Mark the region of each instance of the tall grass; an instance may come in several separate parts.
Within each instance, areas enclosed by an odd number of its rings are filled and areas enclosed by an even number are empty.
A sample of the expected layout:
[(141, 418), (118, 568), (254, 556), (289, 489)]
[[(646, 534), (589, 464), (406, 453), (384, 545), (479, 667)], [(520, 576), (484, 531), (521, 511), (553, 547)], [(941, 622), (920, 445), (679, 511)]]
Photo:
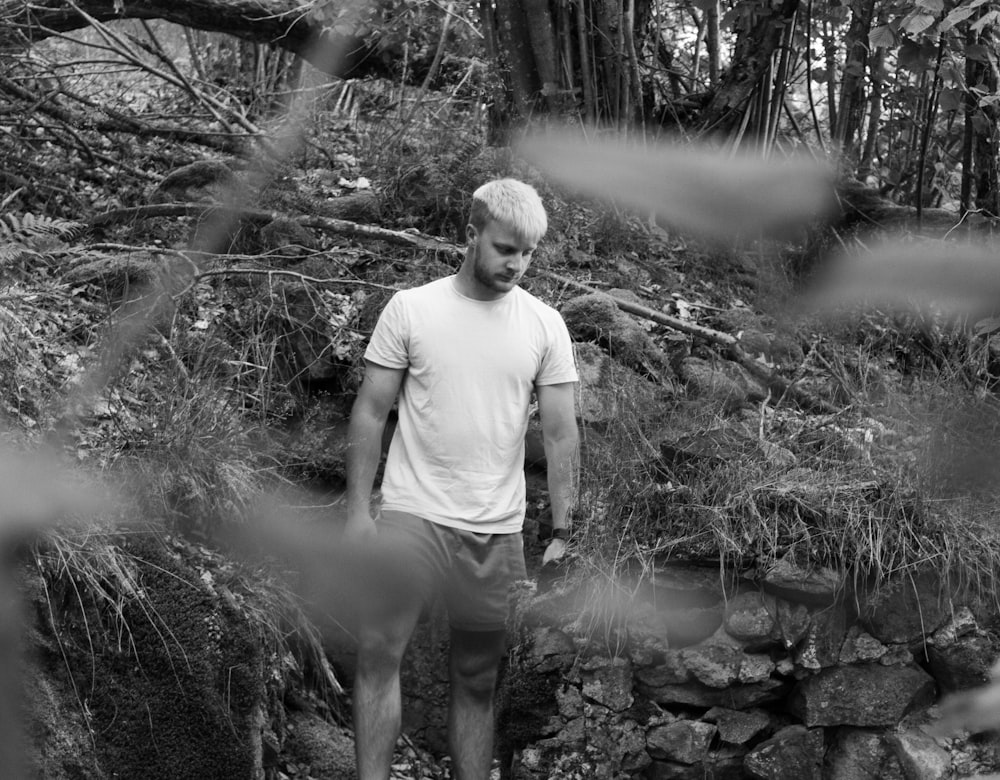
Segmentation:
[[(713, 561), (729, 571), (763, 574), (779, 559), (789, 556), (804, 566), (833, 566), (859, 585), (876, 586), (887, 578), (931, 567), (956, 591), (970, 589), (993, 601), (1000, 601), (1000, 527), (995, 520), (999, 495), (994, 464), (999, 414), (980, 388), (970, 387), (968, 366), (958, 359), (906, 381), (886, 367), (886, 350), (875, 345), (847, 345), (826, 348), (843, 370), (837, 373), (851, 403), (841, 415), (816, 417), (768, 404), (727, 416), (711, 406), (687, 400), (671, 405), (623, 398), (591, 448), (585, 445), (581, 466), (581, 507), (574, 545), (581, 558), (613, 588), (631, 588), (657, 566), (669, 560)], [(669, 464), (660, 456), (660, 441), (717, 439), (727, 443), (712, 453)], [(956, 350), (949, 354), (965, 357), (973, 352)]]

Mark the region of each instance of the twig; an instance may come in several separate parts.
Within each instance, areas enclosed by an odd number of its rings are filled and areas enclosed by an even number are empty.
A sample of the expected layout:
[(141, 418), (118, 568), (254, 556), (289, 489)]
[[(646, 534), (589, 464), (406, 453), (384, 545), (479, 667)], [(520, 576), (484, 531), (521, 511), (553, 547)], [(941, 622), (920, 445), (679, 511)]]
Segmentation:
[(318, 278), (296, 272), (280, 269), (232, 268), (226, 269), (216, 269), (200, 272), (195, 276), (195, 280), (211, 276), (222, 276), (235, 274), (248, 275), (283, 276), (295, 278), (301, 281), (313, 284), (339, 284), (370, 287), (378, 289), (396, 292), (399, 288), (356, 279), (330, 278)]

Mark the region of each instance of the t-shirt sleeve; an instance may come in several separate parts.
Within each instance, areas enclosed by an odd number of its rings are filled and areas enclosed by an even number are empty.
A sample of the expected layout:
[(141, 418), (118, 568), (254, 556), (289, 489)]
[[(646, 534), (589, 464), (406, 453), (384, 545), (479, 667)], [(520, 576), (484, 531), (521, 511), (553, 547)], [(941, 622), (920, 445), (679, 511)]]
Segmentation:
[(406, 368), (409, 364), (409, 323), (404, 302), (397, 292), (384, 308), (377, 322), (364, 355), (365, 359), (388, 368)]
[(535, 385), (551, 385), (578, 381), (578, 377), (572, 344), (566, 325), (560, 315), (556, 314), (547, 324), (546, 331), (548, 339), (548, 345), (543, 357), (539, 371), (535, 381)]

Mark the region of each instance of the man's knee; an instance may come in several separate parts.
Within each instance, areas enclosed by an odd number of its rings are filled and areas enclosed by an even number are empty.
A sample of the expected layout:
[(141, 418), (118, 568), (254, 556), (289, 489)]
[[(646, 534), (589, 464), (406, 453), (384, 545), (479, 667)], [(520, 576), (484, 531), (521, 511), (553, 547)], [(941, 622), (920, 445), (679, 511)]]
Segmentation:
[(466, 648), (452, 646), (451, 669), (452, 684), (460, 687), (466, 692), (473, 695), (491, 696), (495, 688), (500, 664), (503, 656), (502, 644), (498, 647), (478, 648), (472, 653)]
[(452, 685), (458, 687), (467, 694), (478, 697), (491, 697), (495, 691), (497, 676), (497, 666), (488, 667), (456, 664), (453, 666)]
[(409, 640), (410, 632), (403, 627), (395, 625), (364, 625), (358, 631), (357, 649), (359, 666), (370, 668), (399, 669)]

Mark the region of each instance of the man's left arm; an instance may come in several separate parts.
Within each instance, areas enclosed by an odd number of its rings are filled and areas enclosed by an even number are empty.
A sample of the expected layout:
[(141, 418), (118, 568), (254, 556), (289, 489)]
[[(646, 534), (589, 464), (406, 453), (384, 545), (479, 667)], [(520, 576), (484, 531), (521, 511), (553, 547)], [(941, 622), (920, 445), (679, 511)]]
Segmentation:
[[(553, 529), (569, 529), (570, 511), (576, 499), (576, 480), (578, 461), (578, 431), (575, 412), (575, 381), (557, 384), (535, 386), (542, 427), (544, 448), (547, 462), (547, 478), (552, 515)], [(543, 564), (561, 557), (566, 551), (566, 539), (553, 538), (543, 555)]]

